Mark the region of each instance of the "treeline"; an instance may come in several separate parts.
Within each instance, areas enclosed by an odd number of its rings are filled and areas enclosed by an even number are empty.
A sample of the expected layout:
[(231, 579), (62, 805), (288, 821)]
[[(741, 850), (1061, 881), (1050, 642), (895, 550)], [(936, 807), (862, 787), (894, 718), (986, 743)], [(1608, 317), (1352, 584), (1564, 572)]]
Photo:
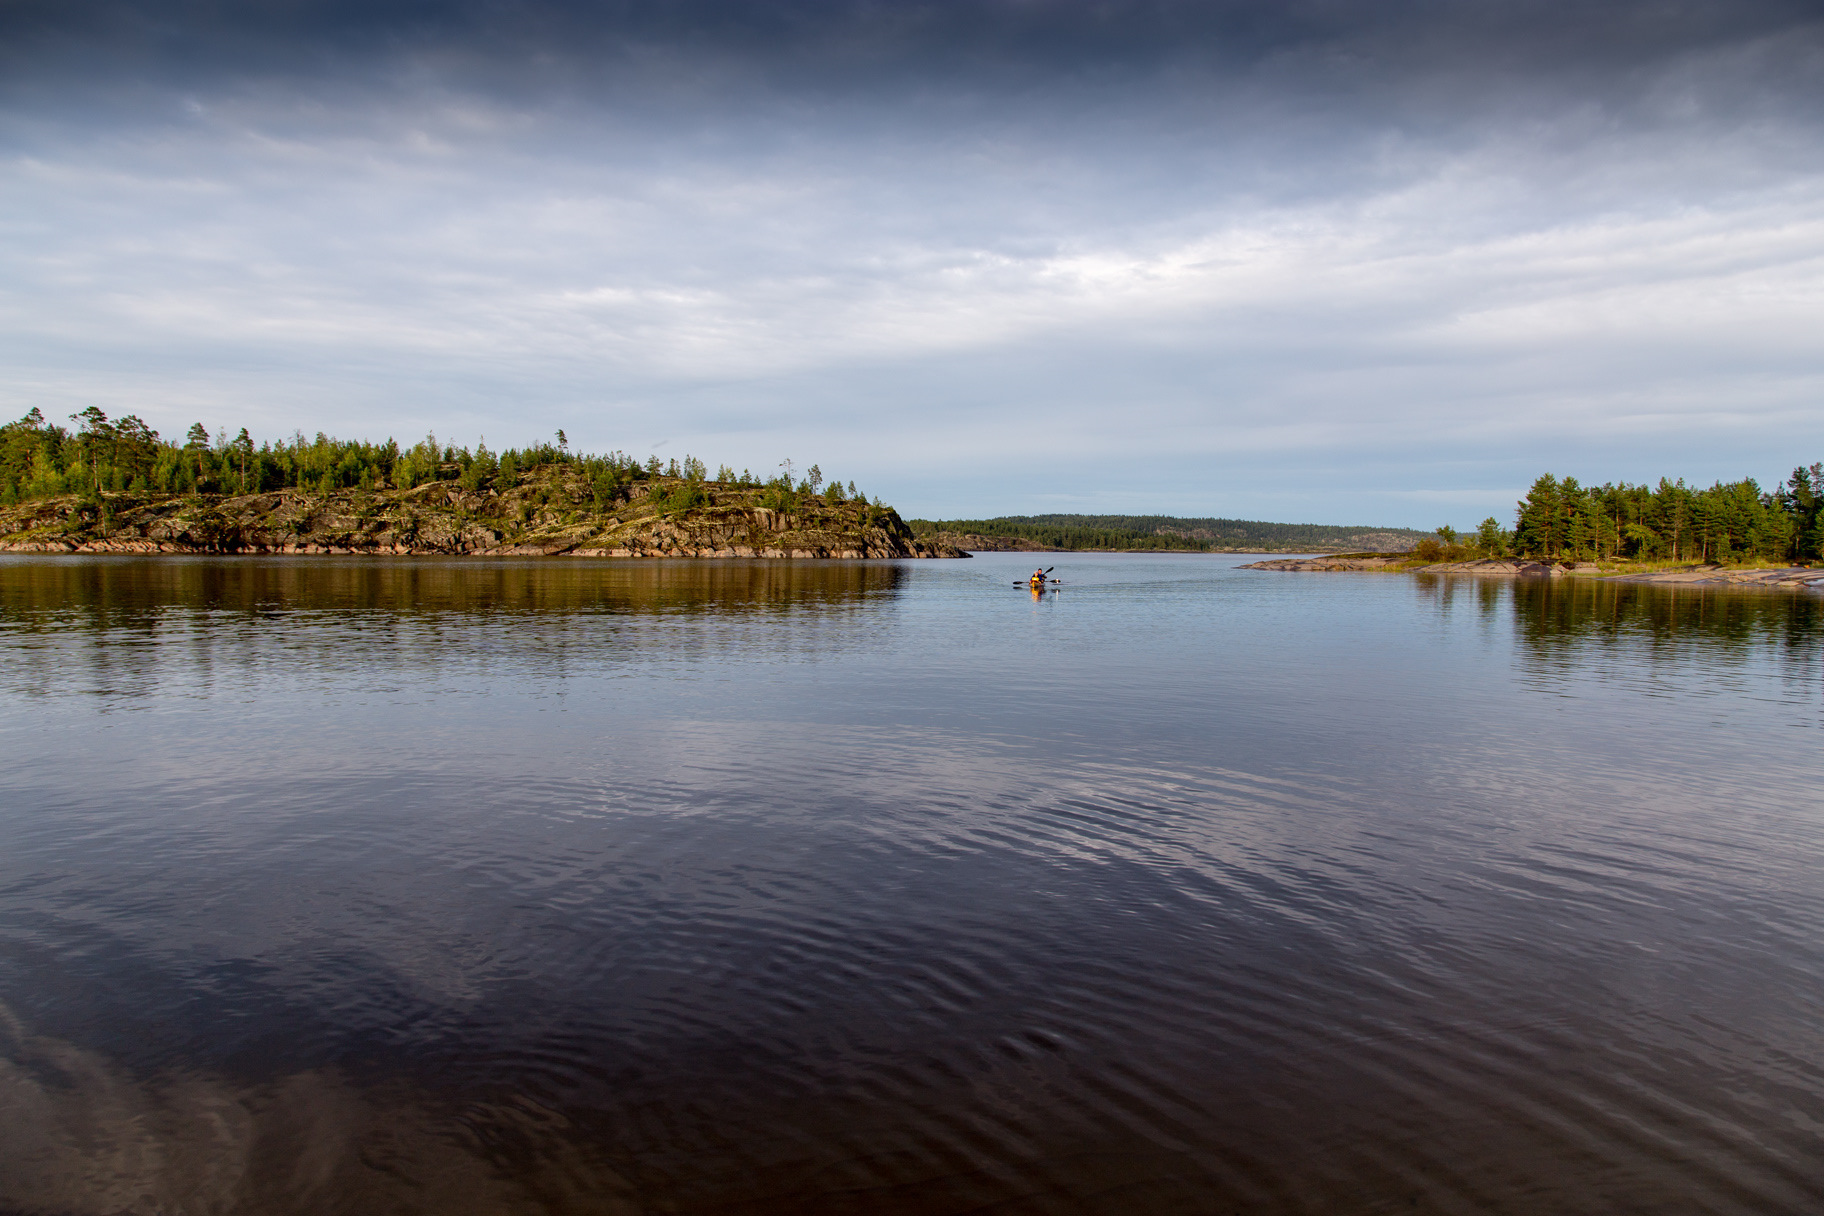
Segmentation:
[(1209, 541), (1180, 535), (1143, 533), (1136, 530), (1033, 521), (1032, 517), (1011, 517), (1006, 519), (933, 521), (908, 520), (915, 536), (926, 537), (940, 532), (1027, 540), (1051, 550), (1066, 551), (1089, 550), (1183, 550), (1205, 552), (1212, 547)]
[(908, 521), (917, 534), (943, 532), (1026, 539), (1050, 548), (1064, 550), (1175, 550), (1205, 552), (1217, 549), (1278, 550), (1316, 550), (1359, 545), (1369, 538), (1378, 543), (1416, 540), (1424, 534), (1413, 530), (1282, 523), (1206, 517), (1049, 514), (1045, 515), (1000, 517), (982, 520)]
[[(193, 424), (181, 443), (164, 439), (134, 414), (114, 419), (93, 406), (70, 418), (71, 428), (48, 422), (37, 409), (0, 428), (0, 505), (64, 495), (248, 494), (291, 488), (327, 495), (346, 488), (407, 489), (432, 481), (454, 481), (471, 490), (518, 483), (525, 475), (554, 464), (583, 479), (600, 509), (629, 496), (635, 483), (653, 481), (667, 511), (708, 503), (706, 485), (759, 490), (758, 505), (789, 511), (813, 496), (831, 503), (867, 499), (854, 484), (826, 478), (815, 464), (800, 476), (788, 460), (768, 479), (722, 465), (711, 478), (702, 460), (574, 453), (560, 430), (554, 442), (497, 452), (440, 442), (434, 434), (410, 446), (303, 436), (256, 445), (245, 428), (232, 438)], [(1814, 463), (1767, 492), (1752, 479), (1697, 488), (1663, 478), (1655, 485), (1621, 483), (1590, 487), (1546, 473), (1534, 482), (1509, 531), (1491, 516), (1470, 536), (1446, 527), (1419, 544), (1420, 557), (1438, 551), (1565, 560), (1714, 561), (1824, 561), (1824, 464)], [(1024, 539), (1056, 550), (1321, 550), (1356, 545), (1372, 538), (1385, 548), (1417, 532), (1211, 518), (1055, 514), (974, 520), (910, 521), (915, 535), (949, 532)]]
[[(1537, 479), (1517, 509), (1514, 529), (1506, 531), (1491, 516), (1467, 542), (1491, 556), (1514, 555), (1553, 559), (1725, 562), (1762, 560), (1808, 562), (1824, 558), (1824, 463), (1796, 468), (1786, 482), (1766, 492), (1752, 479), (1697, 488), (1663, 478), (1656, 485), (1608, 484), (1586, 488), (1573, 478), (1546, 474)], [(1438, 530), (1446, 541), (1458, 540), (1449, 528)]]
[(1418, 530), (1361, 526), (1298, 524), (1211, 517), (1177, 517), (1158, 515), (1042, 515), (1025, 517), (1008, 517), (1015, 522), (1042, 525), (1056, 524), (1123, 531), (1142, 536), (1178, 536), (1229, 549), (1320, 549), (1357, 544), (1366, 535), (1383, 540), (1398, 537), (1416, 541), (1422, 534)]
[(166, 440), (134, 414), (111, 420), (98, 407), (71, 417), (71, 429), (47, 422), (38, 409), (0, 428), (0, 505), (64, 495), (98, 496), (106, 491), (146, 496), (196, 493), (234, 495), (294, 488), (326, 495), (346, 488), (407, 489), (432, 481), (452, 481), (470, 490), (516, 484), (525, 475), (547, 466), (561, 465), (585, 478), (600, 508), (627, 497), (634, 483), (667, 479), (676, 484), (655, 488), (664, 495), (663, 509), (680, 510), (708, 502), (706, 483), (762, 491), (760, 505), (788, 511), (812, 495), (830, 503), (868, 499), (853, 484), (826, 479), (816, 464), (800, 477), (789, 459), (769, 479), (721, 465), (712, 479), (704, 463), (691, 455), (665, 462), (655, 455), (641, 461), (619, 451), (598, 455), (573, 452), (560, 429), (555, 442), (493, 452), (482, 442), (472, 449), (442, 442), (433, 434), (410, 446), (335, 439), (322, 434), (255, 445), (245, 427), (231, 439), (222, 431), (212, 438), (202, 423), (191, 426), (182, 443)]
[(1541, 475), (1518, 506), (1512, 529), (1491, 516), (1469, 535), (1447, 526), (1428, 536), (1411, 530), (1160, 516), (1082, 515), (1007, 516), (980, 520), (908, 521), (918, 536), (942, 532), (1025, 539), (1051, 549), (1188, 550), (1232, 549), (1318, 551), (1350, 548), (1399, 549), (1404, 541), (1417, 559), (1429, 561), (1515, 556), (1554, 560), (1628, 560), (1646, 562), (1824, 561), (1824, 463), (1796, 468), (1789, 479), (1767, 492), (1752, 478), (1700, 488), (1663, 478), (1656, 485), (1623, 483), (1584, 487), (1575, 478)]

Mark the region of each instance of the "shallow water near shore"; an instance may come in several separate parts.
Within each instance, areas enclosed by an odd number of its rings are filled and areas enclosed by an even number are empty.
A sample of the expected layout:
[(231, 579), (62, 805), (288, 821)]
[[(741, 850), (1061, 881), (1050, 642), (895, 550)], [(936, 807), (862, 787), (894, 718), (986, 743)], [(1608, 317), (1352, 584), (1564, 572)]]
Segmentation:
[(1593, 583), (1246, 572), (1238, 555), (1056, 555), (1057, 594), (1027, 595), (1031, 554), (965, 561), (889, 563), (629, 562), (573, 560), (0, 558), (0, 1211), (13, 1212), (1809, 1212), (1824, 1208), (1824, 763), (1824, 599)]

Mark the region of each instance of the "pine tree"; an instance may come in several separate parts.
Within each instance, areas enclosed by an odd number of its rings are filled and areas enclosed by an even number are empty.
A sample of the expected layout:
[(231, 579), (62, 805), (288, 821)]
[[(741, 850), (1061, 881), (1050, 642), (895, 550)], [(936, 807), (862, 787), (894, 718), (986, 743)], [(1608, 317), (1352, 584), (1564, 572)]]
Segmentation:
[(1507, 535), (1493, 515), (1484, 519), (1478, 527), (1475, 542), (1476, 546), (1485, 556), (1492, 557), (1504, 556), (1507, 548)]
[(1536, 479), (1524, 500), (1518, 504), (1515, 533), (1515, 547), (1520, 553), (1530, 556), (1552, 557), (1555, 551), (1556, 531), (1561, 505), (1558, 479), (1548, 472)]

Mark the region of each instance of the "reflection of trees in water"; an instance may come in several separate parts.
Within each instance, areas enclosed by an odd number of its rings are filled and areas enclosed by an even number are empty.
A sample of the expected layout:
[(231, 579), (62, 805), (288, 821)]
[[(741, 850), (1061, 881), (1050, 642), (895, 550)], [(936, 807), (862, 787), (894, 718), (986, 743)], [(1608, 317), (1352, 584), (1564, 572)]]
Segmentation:
[(890, 563), (815, 562), (628, 561), (612, 563), (574, 559), (485, 560), (317, 559), (58, 559), (11, 562), (0, 565), (0, 606), (14, 627), (30, 627), (55, 613), (58, 626), (68, 626), (78, 614), (99, 627), (131, 627), (137, 617), (177, 608), (256, 612), (338, 610), (443, 611), (536, 611), (769, 610), (835, 603), (899, 589), (907, 572)]
[(1546, 655), (1569, 641), (1626, 641), (1652, 648), (1701, 646), (1711, 651), (1744, 652), (1772, 647), (1796, 659), (1814, 660), (1820, 652), (1820, 625), (1824, 623), (1824, 602), (1811, 595), (1621, 584), (1591, 580), (1539, 580), (1516, 580), (1513, 593), (1519, 638), (1528, 646)]
[[(168, 678), (208, 684), (218, 663), (252, 671), (434, 669), (456, 662), (521, 666), (533, 675), (563, 675), (569, 660), (582, 656), (630, 656), (642, 651), (686, 659), (728, 646), (803, 651), (850, 644), (863, 616), (895, 600), (909, 572), (895, 564), (846, 562), (326, 559), (53, 559), (0, 562), (0, 640), (10, 650), (8, 687), (23, 692), (73, 688), (130, 695)], [(790, 620), (790, 631), (768, 628)]]
[(1543, 665), (1570, 663), (1588, 654), (1591, 648), (1627, 648), (1652, 661), (1690, 660), (1694, 652), (1727, 662), (1771, 655), (1792, 676), (1816, 677), (1824, 651), (1824, 599), (1811, 594), (1646, 585), (1583, 579), (1480, 579), (1420, 576), (1421, 592), (1445, 610), (1472, 599), (1483, 617), (1493, 620), (1503, 599), (1512, 604), (1515, 636), (1524, 656)]
[(1421, 598), (1432, 600), (1442, 611), (1449, 612), (1460, 602), (1473, 602), (1481, 616), (1490, 621), (1494, 620), (1505, 594), (1506, 580), (1488, 578), (1429, 575), (1416, 575), (1414, 581)]

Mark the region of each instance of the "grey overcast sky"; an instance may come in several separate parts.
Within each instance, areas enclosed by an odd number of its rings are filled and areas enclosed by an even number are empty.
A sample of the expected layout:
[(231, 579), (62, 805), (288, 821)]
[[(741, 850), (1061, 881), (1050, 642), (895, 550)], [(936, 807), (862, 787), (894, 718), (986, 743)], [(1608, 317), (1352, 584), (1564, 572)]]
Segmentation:
[(0, 407), (59, 418), (93, 403), (179, 435), (193, 420), (273, 439), (298, 431), (519, 446), (565, 428), (573, 443), (770, 469), (785, 456), (855, 481), (912, 515), (1119, 511), (1418, 526), (1506, 517), (1533, 476), (1774, 480), (1824, 455), (1824, 5), (1766, 0), (1370, 0), (1291, 3), (1027, 0), (619, 3), (0, 0)]

